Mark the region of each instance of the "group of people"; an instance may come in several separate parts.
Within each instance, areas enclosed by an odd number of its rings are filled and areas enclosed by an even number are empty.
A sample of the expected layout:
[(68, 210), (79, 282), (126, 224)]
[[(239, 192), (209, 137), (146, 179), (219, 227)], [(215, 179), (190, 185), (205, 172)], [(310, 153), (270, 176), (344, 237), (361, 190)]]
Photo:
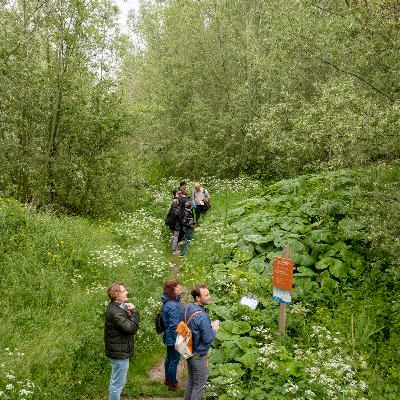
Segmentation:
[[(194, 301), (185, 305), (181, 303), (182, 287), (176, 279), (165, 281), (162, 298), (162, 314), (165, 331), (163, 337), (163, 341), (167, 349), (164, 363), (165, 371), (165, 383), (171, 391), (177, 391), (179, 387), (177, 377), (177, 369), (180, 359), (180, 353), (174, 348), (177, 335), (176, 328), (181, 321), (185, 321), (191, 330), (193, 343), (192, 356), (187, 359), (188, 378), (185, 389), (184, 400), (200, 400), (208, 378), (207, 354), (219, 328), (219, 321), (211, 321), (204, 307), (211, 303), (211, 294), (205, 284), (198, 284), (190, 291)], [(139, 311), (128, 300), (128, 293), (125, 285), (121, 282), (115, 282), (110, 285), (107, 290), (110, 301), (107, 307), (105, 317), (105, 344), (106, 354), (110, 360), (112, 368), (109, 389), (109, 400), (120, 400), (121, 391), (125, 385), (129, 364), (129, 359), (133, 352), (133, 338), (139, 328)]]
[[(182, 256), (186, 253), (189, 244), (193, 237), (194, 231), (194, 227), (210, 207), (210, 193), (198, 183), (195, 183), (193, 192), (189, 196), (189, 193), (186, 181), (181, 181), (178, 189), (173, 190), (173, 200), (165, 221), (167, 226), (171, 229), (172, 233), (171, 240), (171, 249), (173, 253)], [(178, 249), (178, 243), (182, 241), (184, 242), (180, 252)]]

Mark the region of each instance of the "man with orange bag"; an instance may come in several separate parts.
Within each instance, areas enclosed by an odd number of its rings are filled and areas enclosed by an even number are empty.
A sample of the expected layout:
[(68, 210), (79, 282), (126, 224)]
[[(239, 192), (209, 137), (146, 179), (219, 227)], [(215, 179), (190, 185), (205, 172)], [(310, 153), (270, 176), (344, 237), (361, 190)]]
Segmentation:
[(197, 311), (200, 311), (189, 320), (188, 325), (192, 334), (192, 341), (193, 355), (187, 359), (188, 373), (188, 379), (185, 390), (185, 395), (184, 400), (200, 400), (206, 384), (208, 377), (207, 354), (219, 328), (219, 321), (215, 321), (211, 322), (209, 315), (204, 311), (204, 306), (211, 304), (211, 296), (207, 287), (205, 284), (197, 284), (191, 292), (195, 302), (188, 304), (187, 315), (191, 315)]

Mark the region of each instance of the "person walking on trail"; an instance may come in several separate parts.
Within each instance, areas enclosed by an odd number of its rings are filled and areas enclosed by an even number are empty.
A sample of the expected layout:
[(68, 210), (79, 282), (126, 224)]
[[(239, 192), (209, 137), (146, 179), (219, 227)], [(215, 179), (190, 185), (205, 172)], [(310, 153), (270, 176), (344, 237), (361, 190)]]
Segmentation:
[(167, 215), (165, 223), (171, 229), (172, 233), (171, 242), (170, 240), (171, 249), (174, 254), (178, 254), (178, 243), (181, 231), (181, 211), (178, 198), (175, 198), (173, 201), (169, 211)]
[(195, 204), (195, 211), (196, 221), (199, 221), (201, 215), (205, 215), (206, 211), (210, 208), (210, 195), (208, 191), (200, 185), (197, 181), (194, 185), (194, 192), (193, 190), (192, 198)]
[(184, 236), (183, 235), (184, 243), (180, 252), (180, 257), (186, 254), (188, 246), (193, 237), (195, 221), (192, 209), (192, 205), (190, 201), (186, 201), (184, 209), (181, 216), (181, 223)]
[(179, 388), (177, 378), (177, 369), (180, 359), (180, 354), (174, 347), (177, 335), (176, 330), (179, 322), (183, 320), (183, 307), (180, 301), (181, 299), (182, 288), (180, 284), (177, 280), (173, 279), (165, 282), (163, 293), (161, 300), (163, 304), (162, 309), (162, 315), (165, 331), (163, 337), (163, 341), (167, 349), (166, 357), (164, 362), (165, 372), (165, 379), (164, 384), (168, 386), (170, 391), (177, 391)]
[(188, 324), (192, 334), (193, 348), (193, 356), (187, 359), (188, 375), (188, 380), (186, 384), (184, 400), (200, 400), (206, 384), (208, 377), (207, 354), (219, 328), (219, 321), (211, 321), (209, 316), (203, 308), (211, 303), (211, 297), (209, 290), (205, 284), (197, 284), (191, 292), (194, 299), (194, 303), (189, 303), (185, 311), (186, 315), (190, 316), (197, 311), (201, 313), (194, 315)]
[(114, 282), (108, 286), (107, 293), (110, 300), (107, 306), (105, 314), (105, 325), (104, 329), (105, 349), (106, 355), (110, 360), (112, 369), (109, 387), (109, 400), (120, 400), (120, 396), (126, 382), (127, 373), (129, 368), (129, 360), (133, 352), (134, 346), (134, 338), (139, 326), (139, 313), (132, 303), (127, 302), (128, 298), (128, 292), (123, 282)]
[(180, 181), (179, 188), (173, 190), (172, 193), (172, 194), (174, 198), (176, 197), (176, 193), (179, 191), (185, 191), (186, 193), (187, 189), (187, 182), (185, 180), (181, 180), (183, 181)]

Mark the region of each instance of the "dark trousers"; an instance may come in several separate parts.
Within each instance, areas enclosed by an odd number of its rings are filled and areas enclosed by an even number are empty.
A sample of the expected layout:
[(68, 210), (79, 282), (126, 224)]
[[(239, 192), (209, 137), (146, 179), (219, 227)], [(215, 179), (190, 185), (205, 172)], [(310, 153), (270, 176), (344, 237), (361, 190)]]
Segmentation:
[(204, 216), (207, 210), (206, 210), (204, 205), (196, 205), (195, 212), (196, 222), (198, 222), (202, 214)]
[(164, 364), (165, 370), (165, 379), (169, 381), (170, 385), (176, 385), (177, 383), (177, 379), (176, 375), (177, 373), (177, 369), (180, 359), (180, 353), (176, 351), (174, 346), (167, 346), (167, 353)]

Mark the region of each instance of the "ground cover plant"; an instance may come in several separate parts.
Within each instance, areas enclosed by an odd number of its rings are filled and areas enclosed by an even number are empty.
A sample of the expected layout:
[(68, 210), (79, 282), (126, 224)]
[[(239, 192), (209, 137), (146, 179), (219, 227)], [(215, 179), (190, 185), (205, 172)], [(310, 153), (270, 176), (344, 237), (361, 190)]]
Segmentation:
[(159, 305), (162, 283), (169, 273), (171, 266), (169, 259), (163, 253), (163, 244), (160, 239), (163, 220), (140, 208), (131, 214), (122, 215), (115, 221), (92, 222), (82, 218), (58, 217), (46, 212), (38, 212), (10, 199), (0, 199), (0, 274), (1, 305), (0, 350), (0, 398), (21, 399), (90, 399), (94, 396), (107, 391), (110, 368), (103, 349), (103, 315), (107, 299), (105, 292), (106, 286), (113, 281), (125, 281), (128, 287), (131, 300), (141, 312), (141, 324), (136, 343), (136, 353), (132, 361), (127, 392), (134, 394), (143, 391), (143, 379), (147, 374), (149, 367), (158, 361), (162, 343), (153, 340), (153, 312)]
[[(213, 290), (214, 302), (210, 310), (214, 318), (223, 321), (210, 360), (212, 370), (207, 394), (209, 398), (263, 399), (267, 394), (270, 399), (329, 399), (398, 398), (400, 391), (398, 382), (400, 354), (397, 349), (399, 342), (398, 326), (399, 288), (398, 255), (399, 210), (391, 205), (399, 193), (399, 164), (381, 164), (365, 170), (343, 170), (320, 175), (305, 176), (279, 182), (268, 187), (263, 195), (243, 200), (225, 214), (215, 215), (200, 227), (209, 235), (185, 261), (183, 269), (191, 281), (206, 280)], [(277, 333), (278, 305), (272, 301), (272, 284), (271, 279), (273, 255), (281, 255), (283, 246), (288, 244), (295, 263), (294, 289), (292, 293), (293, 305), (289, 307), (287, 337), (280, 337)], [(260, 301), (259, 307), (253, 311), (238, 303), (242, 295), (251, 293), (257, 295)], [(199, 263), (198, 256), (204, 253), (206, 247), (209, 255)]]
[[(109, 363), (103, 351), (103, 315), (107, 299), (105, 293), (106, 286), (112, 281), (121, 280), (127, 284), (130, 293), (129, 298), (141, 312), (141, 324), (136, 341), (136, 352), (132, 360), (125, 393), (131, 397), (145, 395), (170, 396), (162, 383), (149, 382), (147, 376), (150, 367), (161, 361), (163, 348), (160, 337), (154, 334), (154, 315), (159, 306), (163, 282), (171, 273), (174, 266), (168, 245), (169, 232), (163, 221), (171, 201), (172, 191), (178, 184), (177, 179), (166, 179), (157, 185), (146, 182), (135, 198), (134, 212), (118, 214), (115, 218), (94, 221), (78, 217), (61, 216), (34, 208), (9, 198), (0, 198), (0, 289), (3, 294), (0, 299), (1, 310), (0, 345), (0, 398), (21, 399), (92, 399), (94, 395), (106, 394), (109, 376)], [(214, 198), (216, 208), (223, 207), (223, 214), (227, 213), (229, 206), (224, 200), (232, 196), (238, 201), (244, 199), (250, 190), (260, 189), (258, 184), (243, 178), (230, 181), (211, 178), (205, 178)]]

